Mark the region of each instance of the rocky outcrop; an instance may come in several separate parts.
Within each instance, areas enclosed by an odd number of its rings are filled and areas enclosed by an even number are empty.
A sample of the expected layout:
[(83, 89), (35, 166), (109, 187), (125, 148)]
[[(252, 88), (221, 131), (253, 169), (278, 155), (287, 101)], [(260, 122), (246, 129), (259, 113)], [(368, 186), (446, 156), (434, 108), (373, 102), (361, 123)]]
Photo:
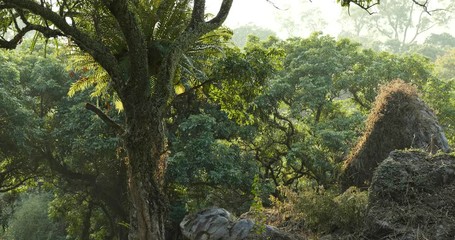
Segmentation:
[(366, 239), (425, 239), (444, 240), (455, 239), (455, 155), (444, 154), (430, 155), (423, 151), (395, 151), (379, 165), (374, 175), (369, 192), (369, 205), (364, 232)]
[(221, 208), (212, 208), (198, 212), (198, 213), (189, 215), (184, 218), (180, 225), (183, 235), (190, 240), (260, 240), (264, 239), (287, 240), (296, 240), (301, 239), (281, 231), (274, 227), (266, 225), (256, 224), (251, 219), (237, 219), (226, 210)]
[(432, 111), (420, 98), (415, 87), (400, 80), (396, 80), (382, 87), (377, 97), (373, 108), (367, 119), (366, 128), (365, 132), (345, 162), (344, 172), (341, 177), (342, 188), (346, 189), (352, 186), (363, 187), (365, 188), (369, 186), (374, 171), (379, 164), (388, 156), (391, 151), (398, 149), (418, 148), (428, 152), (434, 153), (440, 150), (447, 152), (450, 150), (442, 129), (439, 125), (436, 117)]

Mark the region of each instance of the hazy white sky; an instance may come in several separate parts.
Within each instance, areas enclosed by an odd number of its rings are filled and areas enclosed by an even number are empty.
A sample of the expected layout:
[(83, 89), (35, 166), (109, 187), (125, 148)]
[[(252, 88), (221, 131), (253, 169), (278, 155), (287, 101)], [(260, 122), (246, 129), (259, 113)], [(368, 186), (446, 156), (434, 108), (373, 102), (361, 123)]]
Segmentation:
[[(348, 11), (348, 8), (343, 8), (334, 0), (241, 0), (234, 0), (230, 14), (224, 24), (233, 29), (243, 25), (252, 24), (270, 29), (277, 33), (279, 37), (285, 39), (291, 36), (305, 37), (315, 30), (336, 36), (339, 34), (342, 28), (338, 20), (340, 15), (341, 11)], [(220, 6), (222, 0), (207, 0), (207, 12), (216, 14)], [(326, 26), (322, 28), (312, 29), (312, 27), (321, 23), (319, 22), (326, 22)], [(448, 24), (452, 27), (443, 31), (448, 31), (455, 35), (455, 24)], [(440, 32), (437, 27), (431, 31)], [(439, 2), (435, 0), (430, 2), (437, 4)], [(304, 20), (307, 25), (303, 24)]]
[[(308, 29), (300, 29), (299, 32), (290, 32), (283, 27), (279, 22), (283, 19), (293, 19), (296, 23), (301, 22), (301, 18), (306, 17), (301, 14), (310, 9), (316, 9), (320, 11), (316, 13), (319, 17), (325, 20), (328, 24), (327, 28), (323, 29), (325, 33), (337, 35), (340, 28), (338, 25), (337, 20), (340, 13), (343, 9), (337, 4), (335, 0), (314, 0), (311, 2), (307, 0), (234, 0), (234, 2), (229, 15), (225, 23), (229, 27), (234, 28), (251, 23), (263, 27), (271, 29), (276, 32), (281, 37), (285, 38), (289, 35), (297, 36), (307, 34), (312, 31)], [(209, 0), (207, 4), (207, 12), (215, 14), (219, 8), (221, 0)], [(307, 16), (311, 18), (315, 16)]]

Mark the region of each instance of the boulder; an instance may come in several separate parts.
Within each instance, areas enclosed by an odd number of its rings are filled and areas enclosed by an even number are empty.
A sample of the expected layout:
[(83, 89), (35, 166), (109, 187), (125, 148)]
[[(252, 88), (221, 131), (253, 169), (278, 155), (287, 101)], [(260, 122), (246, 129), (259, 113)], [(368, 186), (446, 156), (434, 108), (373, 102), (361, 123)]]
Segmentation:
[(257, 224), (253, 221), (249, 219), (236, 219), (226, 210), (222, 208), (210, 208), (194, 214), (187, 215), (180, 224), (181, 230), (185, 237), (191, 240), (253, 240), (271, 239), (280, 240), (295, 240), (300, 238), (284, 232), (274, 227), (267, 225)]
[(380, 164), (375, 172), (369, 191), (369, 205), (364, 232), (366, 239), (425, 239), (444, 240), (455, 239), (455, 155), (445, 154), (432, 155), (422, 151), (414, 150), (407, 151), (394, 151)]
[(421, 100), (415, 87), (400, 80), (396, 80), (384, 86), (382, 86), (367, 120), (364, 134), (360, 139), (345, 162), (344, 170), (341, 178), (342, 188), (345, 190), (351, 186), (355, 186), (361, 188), (367, 188), (370, 184), (373, 173), (377, 166), (388, 156), (391, 151), (399, 149), (418, 148), (428, 152), (435, 153), (438, 151), (449, 152), (450, 150), (447, 140), (441, 127), (438, 123), (436, 116), (430, 108)]

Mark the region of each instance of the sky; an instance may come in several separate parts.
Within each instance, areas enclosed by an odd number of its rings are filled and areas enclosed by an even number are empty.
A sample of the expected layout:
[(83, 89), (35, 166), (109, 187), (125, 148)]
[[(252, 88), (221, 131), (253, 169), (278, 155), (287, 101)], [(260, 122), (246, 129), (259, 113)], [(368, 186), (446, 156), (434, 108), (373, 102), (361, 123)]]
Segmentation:
[[(337, 20), (340, 13), (343, 9), (337, 4), (335, 0), (314, 0), (310, 2), (309, 0), (251, 0), (234, 0), (234, 2), (229, 15), (225, 23), (228, 27), (235, 28), (243, 25), (252, 24), (273, 30), (281, 37), (284, 38), (289, 37), (289, 35), (308, 35), (311, 31), (301, 29), (301, 32), (290, 32), (282, 27), (279, 22), (284, 19), (291, 18), (296, 22), (301, 22), (302, 15), (306, 11), (314, 9), (319, 10), (318, 15), (329, 23), (327, 28), (323, 29), (325, 33), (336, 36), (338, 33), (340, 28)], [(221, 0), (209, 0), (207, 4), (207, 12), (215, 14), (219, 8)]]
[[(348, 11), (348, 9), (342, 7), (334, 0), (234, 0), (230, 13), (225, 23), (229, 28), (234, 29), (243, 25), (252, 24), (273, 30), (280, 38), (285, 39), (289, 37), (306, 37), (315, 30), (324, 32), (324, 34), (329, 34), (335, 37), (339, 34), (342, 28), (340, 21), (338, 21), (341, 11)], [(207, 12), (216, 14), (221, 4), (222, 0), (207, 0)], [(449, 24), (451, 27), (450, 32), (455, 36), (455, 24)], [(326, 22), (326, 26), (316, 26), (321, 24), (321, 22)], [(436, 28), (432, 31), (440, 32)], [(437, 2), (437, 0), (433, 0), (432, 3)], [(306, 21), (306, 25), (302, 22)]]

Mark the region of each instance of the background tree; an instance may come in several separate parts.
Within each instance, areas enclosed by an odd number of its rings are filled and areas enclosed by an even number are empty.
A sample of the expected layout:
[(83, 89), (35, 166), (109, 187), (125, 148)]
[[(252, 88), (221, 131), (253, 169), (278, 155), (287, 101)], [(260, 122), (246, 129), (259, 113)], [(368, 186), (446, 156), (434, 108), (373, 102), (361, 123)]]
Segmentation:
[(380, 39), (382, 46), (374, 45), (370, 46), (382, 50), (389, 50), (397, 53), (408, 51), (411, 46), (424, 36), (430, 29), (447, 25), (453, 17), (452, 13), (455, 6), (451, 1), (429, 1), (425, 2), (425, 7), (422, 8), (413, 1), (407, 1), (387, 0), (380, 3), (370, 10), (371, 16), (368, 12), (357, 9), (348, 12), (343, 12), (342, 18), (344, 23), (354, 23), (352, 24), (344, 24), (345, 28), (347, 32), (354, 32), (350, 35), (343, 34), (346, 36), (356, 36), (361, 38), (374, 39)]
[(35, 193), (31, 193), (24, 197), (14, 213), (7, 232), (7, 239), (12, 239), (23, 240), (28, 239), (43, 240), (50, 239), (61, 240), (66, 239), (63, 223), (52, 222), (48, 215), (48, 207), (51, 197), (49, 194), (41, 193), (43, 194)]
[(2, 107), (0, 111), (0, 123), (2, 127), (0, 131), (0, 139), (2, 139), (0, 143), (0, 192), (5, 192), (21, 186), (26, 182), (34, 178), (35, 174), (39, 169), (39, 166), (35, 160), (31, 146), (33, 145), (30, 136), (35, 136), (38, 124), (37, 118), (34, 117), (33, 112), (27, 106), (27, 101), (21, 97), (25, 92), (21, 85), (19, 66), (12, 60), (15, 57), (4, 51), (0, 58), (0, 103)]
[(240, 47), (241, 48), (245, 46), (249, 35), (253, 35), (257, 37), (262, 40), (264, 40), (271, 36), (276, 38), (276, 33), (269, 29), (268, 29), (258, 26), (250, 24), (251, 25), (246, 25), (233, 29), (233, 36), (232, 40), (236, 46)]
[[(264, 47), (257, 37), (251, 37), (242, 50), (229, 44), (230, 38), (224, 38), (215, 46), (223, 51), (212, 51), (204, 57), (192, 56), (192, 66), (199, 72), (204, 72), (203, 76), (198, 76), (188, 71), (182, 72), (183, 84), (177, 88), (178, 92), (174, 100), (167, 124), (168, 128), (170, 155), (167, 176), (167, 185), (168, 193), (171, 197), (171, 228), (172, 236), (179, 232), (179, 224), (186, 212), (216, 205), (225, 207), (234, 213), (240, 214), (248, 210), (252, 199), (251, 188), (254, 176), (258, 174), (259, 168), (249, 152), (243, 150), (238, 140), (247, 138), (252, 135), (250, 125), (251, 117), (246, 110), (252, 107), (251, 103), (255, 97), (261, 94), (267, 81), (279, 67), (281, 51), (272, 46)], [(215, 31), (214, 36), (226, 36)], [(217, 43), (212, 39), (211, 44)]]
[[(296, 38), (273, 43), (286, 51), (282, 70), (277, 72), (265, 85), (263, 93), (255, 98), (251, 108), (246, 108), (251, 114), (255, 137), (243, 140), (245, 150), (250, 151), (260, 165), (262, 177), (269, 180), (276, 186), (298, 186), (304, 183), (313, 182), (313, 184), (329, 186), (335, 184), (340, 164), (347, 154), (362, 130), (362, 121), (378, 93), (379, 86), (398, 78), (416, 85), (424, 92), (427, 101), (438, 101), (439, 97), (430, 86), (446, 86), (434, 77), (432, 65), (428, 59), (418, 55), (397, 55), (365, 49), (358, 44), (345, 39), (336, 40), (329, 36), (316, 33), (306, 39)], [(434, 105), (438, 109), (445, 109)]]
[(455, 92), (455, 74), (454, 70), (455, 50), (453, 49), (437, 59), (435, 63), (435, 78), (425, 86), (427, 94), (426, 97), (431, 105), (436, 111), (440, 123), (446, 132), (449, 143), (454, 144), (455, 140), (454, 136), (455, 114), (455, 104), (454, 100)]
[[(48, 181), (53, 181), (57, 188), (53, 189), (54, 197), (52, 204), (52, 215), (59, 219), (66, 219), (68, 226), (68, 235), (78, 239), (87, 239), (89, 235), (98, 236), (99, 239), (114, 238), (123, 239), (127, 237), (127, 229), (125, 225), (128, 221), (128, 207), (125, 167), (121, 160), (124, 155), (118, 138), (112, 130), (83, 108), (88, 92), (80, 96), (63, 100), (56, 108), (56, 112), (52, 120), (48, 122), (49, 128), (44, 144), (45, 148), (41, 155), (46, 161), (48, 167), (52, 174)], [(110, 113), (113, 119), (118, 119), (113, 108)], [(108, 107), (100, 104), (100, 108), (107, 112)]]
[(17, 203), (19, 196), (19, 195), (17, 191), (8, 191), (10, 192), (0, 194), (1, 209), (0, 212), (0, 221), (1, 225), (0, 236), (5, 236), (9, 224), (8, 224), (12, 217), (17, 207)]
[[(378, 91), (378, 86), (385, 83), (398, 78), (408, 82), (414, 83), (422, 88), (425, 84), (432, 76), (432, 68), (429, 60), (417, 54), (399, 56), (386, 52), (377, 52), (370, 50), (362, 50), (353, 61), (349, 71), (344, 71), (337, 75), (337, 84), (346, 87), (356, 103), (361, 106), (364, 110), (368, 110), (374, 101)], [(357, 84), (351, 84), (355, 82)]]
[(328, 25), (327, 21), (324, 17), (321, 10), (311, 2), (303, 1), (283, 1), (281, 2), (276, 2), (275, 6), (278, 10), (274, 16), (275, 22), (278, 23), (281, 30), (280, 34), (285, 36), (285, 38), (300, 37), (304, 37), (309, 36), (312, 32), (319, 31), (324, 31)]
[(414, 45), (411, 51), (414, 51), (427, 57), (434, 61), (439, 57), (445, 54), (446, 52), (455, 47), (453, 43), (455, 42), (455, 38), (451, 34), (447, 33), (435, 34), (433, 33), (424, 40), (423, 44), (418, 44)]
[(246, 149), (251, 152), (262, 168), (262, 177), (271, 181), (275, 187), (282, 186), (299, 186), (303, 179), (308, 179), (316, 184), (327, 185), (332, 183), (336, 174), (337, 162), (341, 161), (343, 154), (349, 146), (349, 139), (355, 138), (356, 132), (350, 130), (344, 131), (344, 129), (355, 129), (351, 127), (361, 121), (360, 115), (352, 114), (339, 108), (345, 104), (337, 100), (342, 94), (341, 89), (336, 87), (334, 75), (349, 66), (348, 58), (350, 54), (355, 52), (358, 45), (349, 43), (345, 41), (336, 42), (333, 38), (316, 33), (306, 39), (296, 38), (277, 44), (285, 50), (286, 56), (283, 68), (267, 85), (265, 92), (254, 101), (255, 107), (252, 111), (255, 119), (256, 136), (251, 140), (245, 141)]

